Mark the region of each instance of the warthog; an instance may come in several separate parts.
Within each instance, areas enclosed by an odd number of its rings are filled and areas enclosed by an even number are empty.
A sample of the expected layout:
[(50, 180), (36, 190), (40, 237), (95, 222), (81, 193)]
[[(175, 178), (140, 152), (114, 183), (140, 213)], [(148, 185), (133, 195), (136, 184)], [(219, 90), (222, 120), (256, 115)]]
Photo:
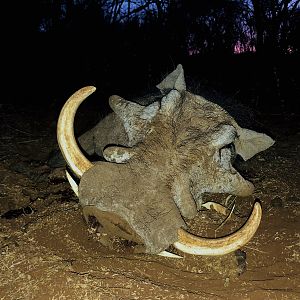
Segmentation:
[(259, 202), (255, 203), (251, 215), (246, 223), (240, 230), (223, 238), (207, 239), (188, 234), (184, 218), (193, 218), (201, 205), (203, 193), (227, 193), (240, 196), (250, 195), (255, 187), (241, 176), (233, 167), (231, 161), (235, 153), (247, 159), (271, 146), (274, 142), (268, 135), (241, 128), (231, 116), (219, 106), (187, 91), (186, 90), (182, 67), (180, 65), (158, 86), (165, 95), (162, 99), (145, 106), (128, 101), (118, 96), (111, 96), (109, 102), (114, 113), (111, 117), (111, 133), (117, 124), (116, 133), (104, 148), (103, 155), (106, 160), (92, 163), (82, 154), (75, 140), (73, 125), (75, 114), (79, 106), (89, 95), (95, 91), (95, 87), (85, 87), (73, 94), (62, 108), (58, 122), (57, 133), (60, 149), (71, 171), (80, 180), (79, 187), (67, 172), (68, 178), (81, 203), (86, 221), (91, 216), (95, 216), (105, 232), (135, 242), (139, 250), (150, 253), (159, 253), (173, 244), (176, 248), (186, 253), (202, 255), (221, 255), (234, 251), (248, 242), (254, 235), (259, 225), (262, 212)]

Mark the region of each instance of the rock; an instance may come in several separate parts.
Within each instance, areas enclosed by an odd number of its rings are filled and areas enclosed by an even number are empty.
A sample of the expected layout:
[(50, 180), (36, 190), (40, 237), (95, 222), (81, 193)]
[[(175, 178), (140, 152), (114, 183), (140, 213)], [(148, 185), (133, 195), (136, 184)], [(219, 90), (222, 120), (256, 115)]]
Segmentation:
[(283, 200), (278, 196), (276, 196), (276, 197), (272, 199), (270, 205), (275, 208), (282, 208), (283, 206)]

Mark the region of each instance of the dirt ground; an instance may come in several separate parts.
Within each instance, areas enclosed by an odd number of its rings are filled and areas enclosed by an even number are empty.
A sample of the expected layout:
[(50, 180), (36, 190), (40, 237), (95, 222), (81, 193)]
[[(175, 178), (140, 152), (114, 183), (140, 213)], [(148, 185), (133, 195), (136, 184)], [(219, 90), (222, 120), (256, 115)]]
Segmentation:
[(254, 238), (244, 247), (235, 253), (219, 257), (205, 257), (186, 255), (181, 259), (174, 259), (157, 256), (133, 254), (123, 245), (113, 251), (101, 245), (96, 234), (89, 230), (83, 219), (78, 201), (66, 181), (63, 168), (51, 168), (46, 164), (52, 150), (57, 148), (55, 130), (58, 113), (49, 111), (41, 112), (29, 107), (2, 105), (0, 111), (0, 240), (1, 249), (0, 299), (62, 299), (102, 299), (287, 299), (300, 299), (300, 124), (300, 117), (295, 115), (287, 116), (273, 115), (261, 119), (268, 132), (276, 141), (275, 145), (247, 162), (238, 162), (240, 172), (256, 185), (255, 195), (246, 198), (230, 197), (226, 195), (212, 195), (206, 199), (231, 206), (235, 200), (234, 216), (224, 223), (225, 217), (214, 211), (208, 210), (200, 211), (197, 217), (189, 223), (191, 231), (206, 236), (220, 236), (235, 230), (243, 224), (250, 212), (255, 199), (259, 199), (263, 207), (263, 217), (262, 222)]

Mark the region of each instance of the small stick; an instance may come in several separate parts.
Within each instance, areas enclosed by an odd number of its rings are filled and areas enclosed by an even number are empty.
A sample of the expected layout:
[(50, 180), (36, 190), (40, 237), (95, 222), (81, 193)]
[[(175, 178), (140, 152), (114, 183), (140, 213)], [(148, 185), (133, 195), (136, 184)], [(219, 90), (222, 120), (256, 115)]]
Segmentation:
[(258, 250), (258, 249), (247, 246), (242, 246), (245, 248), (256, 251), (262, 253), (266, 254), (270, 252), (261, 251), (263, 250)]
[(215, 235), (216, 237), (216, 232), (228, 221), (231, 216), (235, 207), (235, 203), (236, 205), (235, 201), (234, 204), (229, 214), (222, 222), (215, 230)]
[(18, 129), (13, 127), (9, 125), (7, 125), (8, 127), (12, 129), (21, 133), (23, 133), (27, 135), (31, 135), (31, 136), (34, 134)]

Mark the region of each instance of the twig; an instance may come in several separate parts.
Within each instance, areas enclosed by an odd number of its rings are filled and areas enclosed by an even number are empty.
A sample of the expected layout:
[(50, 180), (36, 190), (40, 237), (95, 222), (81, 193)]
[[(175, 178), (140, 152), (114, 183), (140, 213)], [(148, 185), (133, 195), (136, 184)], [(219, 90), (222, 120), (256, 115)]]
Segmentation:
[(33, 136), (33, 134), (19, 129), (13, 127), (9, 125), (6, 126), (12, 129), (21, 133), (25, 133), (24, 134)]
[(29, 140), (18, 142), (18, 144), (21, 144), (34, 142), (38, 141), (42, 139), (42, 136), (41, 138)]
[(234, 204), (229, 214), (222, 222), (215, 230), (215, 235), (216, 237), (216, 233), (223, 225), (224, 227), (224, 225), (231, 216), (235, 207), (235, 203), (236, 205), (235, 201)]
[(225, 200), (225, 206), (228, 207), (228, 205), (229, 207), (228, 202), (232, 196), (233, 195), (231, 195), (227, 196), (227, 198)]
[(269, 252), (261, 251), (263, 250), (258, 250), (258, 249), (247, 246), (242, 246), (245, 248), (255, 251), (266, 254), (270, 253)]

